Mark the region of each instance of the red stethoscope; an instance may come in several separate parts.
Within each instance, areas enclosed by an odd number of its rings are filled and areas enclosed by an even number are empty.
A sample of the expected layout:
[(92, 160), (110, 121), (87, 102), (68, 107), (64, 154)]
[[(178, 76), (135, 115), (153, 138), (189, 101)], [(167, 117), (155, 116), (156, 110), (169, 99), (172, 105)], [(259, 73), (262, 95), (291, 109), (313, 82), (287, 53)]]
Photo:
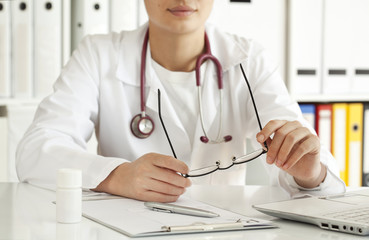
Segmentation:
[[(232, 136), (228, 135), (221, 138), (222, 126), (223, 93), (222, 67), (219, 60), (212, 55), (208, 38), (205, 33), (205, 53), (200, 55), (197, 60), (195, 68), (196, 76), (196, 82), (198, 93), (198, 100), (201, 124), (204, 135), (199, 138), (204, 143), (218, 143), (227, 142), (232, 140)], [(200, 69), (202, 63), (208, 59), (212, 61), (216, 65), (216, 69), (218, 81), (218, 85), (220, 97), (220, 110), (219, 119), (220, 117), (218, 132), (216, 140), (211, 140), (205, 130), (204, 123), (201, 96)], [(153, 121), (146, 113), (145, 98), (144, 100), (145, 92), (145, 81), (146, 57), (148, 41), (149, 35), (147, 30), (144, 40), (142, 50), (141, 60), (140, 79), (140, 95), (141, 113), (134, 116), (131, 122), (131, 130), (134, 136), (143, 139), (149, 137), (154, 130), (155, 126)]]

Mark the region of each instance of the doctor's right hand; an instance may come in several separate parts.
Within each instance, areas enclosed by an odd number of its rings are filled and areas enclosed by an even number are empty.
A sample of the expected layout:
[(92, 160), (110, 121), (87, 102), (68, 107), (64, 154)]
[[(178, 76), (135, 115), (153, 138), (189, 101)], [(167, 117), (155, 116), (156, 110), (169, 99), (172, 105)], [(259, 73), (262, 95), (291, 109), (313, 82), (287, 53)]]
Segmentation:
[(167, 202), (175, 202), (185, 191), (187, 187), (191, 186), (191, 181), (177, 173), (188, 173), (189, 170), (186, 164), (179, 160), (169, 156), (154, 153), (150, 153), (144, 155), (133, 162), (127, 162), (120, 165), (114, 170), (110, 174), (104, 181), (100, 183), (94, 191), (104, 192), (144, 201)]

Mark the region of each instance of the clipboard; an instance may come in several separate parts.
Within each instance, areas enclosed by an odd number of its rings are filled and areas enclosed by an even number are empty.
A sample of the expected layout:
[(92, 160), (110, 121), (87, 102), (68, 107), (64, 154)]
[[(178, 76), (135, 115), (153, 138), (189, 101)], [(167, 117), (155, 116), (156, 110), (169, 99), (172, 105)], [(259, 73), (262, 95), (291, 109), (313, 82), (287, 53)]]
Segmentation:
[(175, 203), (183, 206), (194, 207), (218, 213), (221, 217), (209, 218), (177, 214), (153, 211), (144, 206), (144, 202), (126, 198), (113, 199), (93, 200), (83, 201), (82, 206), (83, 216), (107, 227), (131, 237), (138, 237), (164, 235), (177, 234), (200, 233), (204, 233), (226, 231), (235, 231), (265, 228), (275, 228), (276, 226), (269, 221), (248, 217), (196, 201), (187, 197), (182, 197)]

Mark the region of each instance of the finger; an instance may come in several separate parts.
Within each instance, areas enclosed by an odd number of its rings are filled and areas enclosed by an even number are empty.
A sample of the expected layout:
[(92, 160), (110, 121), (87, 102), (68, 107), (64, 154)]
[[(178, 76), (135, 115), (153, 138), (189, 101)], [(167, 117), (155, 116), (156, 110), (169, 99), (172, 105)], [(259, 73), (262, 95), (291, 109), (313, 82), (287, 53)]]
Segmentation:
[(285, 163), (295, 146), (298, 145), (312, 133), (307, 129), (308, 128), (300, 127), (288, 133), (283, 142), (279, 150), (277, 157), (276, 166), (281, 167)]
[(160, 193), (167, 195), (178, 196), (182, 195), (185, 191), (185, 188), (176, 186), (169, 183), (163, 182), (153, 179), (149, 182), (148, 182), (146, 187), (151, 191), (157, 192)]
[[(268, 138), (266, 141), (268, 147), (268, 151), (269, 153), (269, 148), (271, 144), (272, 140), (271, 138)], [(274, 163), (274, 159), (270, 158), (267, 157), (266, 159), (268, 164), (273, 164)], [(264, 148), (264, 144), (261, 144), (263, 148)]]
[(163, 193), (152, 191), (147, 191), (138, 197), (137, 198), (138, 200), (145, 201), (162, 202), (176, 202), (179, 197), (179, 196), (163, 194)]
[(277, 130), (285, 124), (286, 124), (287, 121), (285, 120), (272, 120), (268, 122), (264, 127), (256, 136), (259, 143), (262, 143), (267, 139)]
[(175, 186), (182, 187), (182, 188), (187, 187), (189, 187), (191, 184), (190, 180), (188, 178), (184, 178), (184, 177), (178, 174), (172, 170), (164, 168), (158, 167), (151, 173), (150, 172), (150, 177), (159, 181), (169, 183)]
[[(286, 122), (281, 126), (278, 125), (278, 129), (272, 128), (275, 129), (274, 136), (270, 145), (267, 155), (267, 162), (278, 162), (277, 156), (284, 141), (287, 135), (297, 128), (298, 127), (302, 125), (297, 122), (293, 122)], [(277, 125), (274, 126), (277, 127)], [(283, 122), (278, 122), (281, 123)]]
[(158, 153), (158, 157), (155, 157), (153, 161), (153, 164), (156, 166), (173, 170), (173, 171), (185, 174), (189, 172), (189, 169), (187, 165), (183, 162), (170, 156), (160, 155)]
[(291, 168), (297, 164), (300, 160), (302, 158), (306, 155), (309, 154), (315, 154), (319, 152), (319, 142), (318, 138), (314, 135), (311, 135), (311, 137), (308, 137), (305, 141), (301, 142), (295, 149), (294, 148), (288, 159), (283, 165), (282, 168), (286, 170), (290, 169)]

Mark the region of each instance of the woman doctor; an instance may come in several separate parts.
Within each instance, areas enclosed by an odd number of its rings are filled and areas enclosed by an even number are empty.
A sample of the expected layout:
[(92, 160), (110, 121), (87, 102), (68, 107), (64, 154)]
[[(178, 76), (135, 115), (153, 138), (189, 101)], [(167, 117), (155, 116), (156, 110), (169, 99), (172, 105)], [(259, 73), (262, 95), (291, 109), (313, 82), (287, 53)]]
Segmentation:
[[(54, 86), (54, 93), (42, 101), (38, 109), (33, 123), (18, 146), (17, 157), (17, 170), (20, 180), (47, 187), (54, 188), (57, 169), (66, 167), (82, 169), (84, 188), (146, 201), (173, 202), (193, 183), (205, 184), (245, 184), (246, 164), (240, 164), (223, 171), (216, 171), (203, 177), (189, 178), (182, 177), (191, 170), (213, 165), (217, 162), (228, 164), (233, 158), (247, 154), (245, 140), (251, 138), (255, 149), (263, 147), (265, 141), (268, 146), (268, 153), (256, 161), (262, 161), (269, 172), (271, 184), (281, 186), (292, 195), (311, 190), (323, 194), (344, 192), (345, 186), (337, 175), (338, 171), (333, 158), (328, 151), (320, 147), (319, 139), (311, 128), (307, 127), (296, 102), (292, 102), (275, 67), (269, 60), (264, 50), (253, 41), (224, 33), (205, 23), (212, 9), (213, 0), (144, 0), (150, 22), (134, 31), (86, 37), (64, 69)], [(217, 78), (217, 67), (211, 60), (204, 61), (199, 69), (201, 91), (198, 96), (195, 70), (198, 57), (209, 50), (222, 66), (222, 84)], [(143, 121), (149, 129), (149, 136), (136, 136), (142, 133), (132, 128), (132, 120), (137, 114), (141, 117), (150, 117), (150, 121)], [(177, 158), (173, 156), (158, 116), (158, 88), (161, 93), (161, 112)], [(95, 130), (98, 142), (98, 155), (86, 152), (86, 143)], [(242, 65), (250, 84), (263, 129), (260, 131), (251, 96), (239, 65)], [(199, 140), (206, 134), (209, 139), (214, 139), (218, 131), (227, 140), (214, 143)], [(146, 34), (148, 42), (145, 50), (144, 41)], [(223, 88), (221, 97), (219, 91), (220, 83)], [(142, 75), (146, 79), (141, 82)]]

